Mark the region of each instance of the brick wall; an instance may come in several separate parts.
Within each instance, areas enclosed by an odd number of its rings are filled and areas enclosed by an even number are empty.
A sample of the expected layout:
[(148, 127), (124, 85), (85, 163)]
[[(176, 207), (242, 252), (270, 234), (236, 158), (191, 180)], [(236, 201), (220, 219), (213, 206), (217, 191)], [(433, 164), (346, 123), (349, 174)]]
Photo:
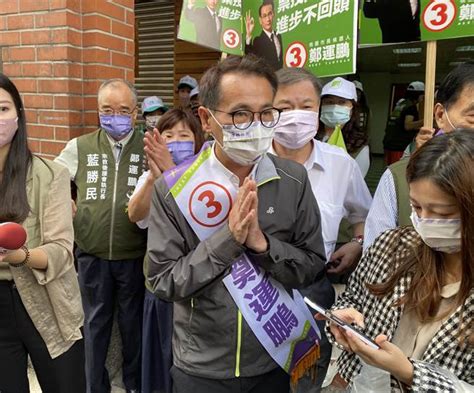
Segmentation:
[(96, 129), (98, 124), (97, 109), (97, 88), (107, 78), (123, 78), (134, 81), (134, 29), (134, 0), (0, 0), (0, 46), (2, 50), (3, 72), (13, 80), (22, 95), (26, 110), (30, 145), (33, 151), (47, 157), (57, 156), (68, 140)]

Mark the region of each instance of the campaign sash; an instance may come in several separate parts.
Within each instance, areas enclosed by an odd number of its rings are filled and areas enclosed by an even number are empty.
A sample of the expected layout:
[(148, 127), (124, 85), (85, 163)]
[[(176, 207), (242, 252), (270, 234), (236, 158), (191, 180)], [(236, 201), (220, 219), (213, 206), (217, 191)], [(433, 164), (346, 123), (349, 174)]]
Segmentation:
[[(299, 291), (293, 290), (292, 297), (280, 283), (271, 277), (266, 271), (254, 263), (244, 254), (233, 263), (230, 274), (222, 280), (249, 326), (268, 353), (284, 370), (292, 376), (292, 381), (296, 381), (308, 370), (314, 366), (319, 356), (320, 332)], [(177, 167), (164, 173), (166, 183), (180, 210), (193, 230), (202, 242), (227, 223), (229, 214), (238, 192), (238, 184), (234, 184), (228, 175), (224, 173), (217, 160), (210, 160), (213, 145), (207, 144), (194, 159), (183, 163)]]

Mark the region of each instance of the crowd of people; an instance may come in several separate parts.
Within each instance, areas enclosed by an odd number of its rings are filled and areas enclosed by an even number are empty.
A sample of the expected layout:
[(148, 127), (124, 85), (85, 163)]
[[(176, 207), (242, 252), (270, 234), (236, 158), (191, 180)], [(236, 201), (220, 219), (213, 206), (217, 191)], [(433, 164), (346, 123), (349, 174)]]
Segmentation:
[[(371, 162), (367, 129), (369, 111), (362, 84), (337, 77), (324, 85), (311, 73), (301, 68), (284, 68), (275, 72), (262, 60), (250, 54), (242, 58), (231, 56), (208, 69), (199, 82), (187, 75), (177, 85), (179, 106), (169, 109), (158, 96), (147, 97), (140, 104), (133, 84), (121, 79), (106, 80), (98, 90), (99, 129), (71, 140), (53, 162), (32, 154), (27, 143), (26, 111), (18, 91), (8, 77), (0, 73), (0, 222), (20, 222), (27, 232), (27, 243), (15, 250), (0, 249), (0, 392), (29, 393), (27, 366), (29, 356), (44, 393), (110, 393), (111, 383), (106, 365), (114, 320), (120, 330), (123, 384), (127, 392), (159, 393), (216, 392), (320, 392), (336, 345), (342, 350), (331, 387), (359, 392), (466, 392), (474, 390), (474, 149), (474, 62), (459, 65), (445, 77), (436, 94), (435, 128), (424, 128), (414, 107), (423, 87), (417, 82), (410, 84), (399, 130), (408, 134), (397, 135), (392, 127), (387, 139), (400, 141), (373, 198), (364, 180)], [(279, 363), (285, 341), (301, 322), (319, 333), (311, 352), (304, 353), (290, 369)], [(371, 338), (376, 349), (364, 343), (355, 334), (317, 314), (305, 321), (303, 295)], [(336, 299), (333, 283), (346, 283), (346, 290)], [(145, 124), (139, 128), (139, 107)]]

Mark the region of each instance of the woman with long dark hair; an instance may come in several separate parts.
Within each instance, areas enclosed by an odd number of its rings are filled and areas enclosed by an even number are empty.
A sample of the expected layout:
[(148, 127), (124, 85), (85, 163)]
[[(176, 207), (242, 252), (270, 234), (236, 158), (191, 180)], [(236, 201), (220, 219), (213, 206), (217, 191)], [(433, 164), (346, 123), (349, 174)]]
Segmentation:
[(329, 325), (328, 333), (346, 350), (338, 360), (339, 380), (352, 384), (355, 391), (366, 391), (361, 386), (377, 386), (378, 392), (395, 391), (408, 387), (415, 392), (456, 392), (471, 391), (474, 387), (474, 219), (474, 131), (460, 130), (453, 133), (434, 138), (414, 154), (409, 162), (407, 172), (412, 210), (411, 219), (413, 226), (397, 228), (383, 233), (365, 253), (357, 269), (351, 277), (346, 291), (333, 308), (333, 314), (347, 322), (359, 325), (367, 335), (374, 338), (380, 349), (372, 349), (354, 336), (333, 324)]
[(67, 170), (56, 164), (33, 155), (28, 148), (27, 140), (25, 111), (18, 90), (8, 77), (0, 73), (0, 223), (14, 222), (22, 225), (27, 232), (27, 242), (17, 250), (0, 250), (0, 392), (23, 393), (29, 392), (27, 373), (27, 357), (31, 359), (42, 390), (49, 393), (85, 393), (84, 352), (82, 334), (83, 314), (78, 283), (73, 263), (73, 232), (69, 176)]

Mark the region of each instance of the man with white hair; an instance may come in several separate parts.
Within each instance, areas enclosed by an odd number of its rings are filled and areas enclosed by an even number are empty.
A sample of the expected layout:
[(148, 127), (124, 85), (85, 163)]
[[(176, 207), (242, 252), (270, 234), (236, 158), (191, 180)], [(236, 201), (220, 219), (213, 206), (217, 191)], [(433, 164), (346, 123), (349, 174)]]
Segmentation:
[(128, 220), (127, 205), (141, 172), (143, 156), (143, 136), (134, 127), (137, 114), (137, 97), (135, 89), (128, 81), (113, 78), (103, 83), (98, 92), (98, 105), (100, 128), (96, 131), (71, 140), (55, 161), (69, 168), (72, 181), (77, 185), (77, 212), (74, 219), (75, 241), (78, 247), (76, 251), (80, 285), (85, 316), (84, 332), (85, 342), (87, 389), (88, 393), (101, 393), (110, 392), (110, 383), (105, 364), (111, 334), (115, 302), (118, 304), (118, 324), (122, 339), (123, 371), (123, 382), (128, 392), (138, 392), (140, 388), (141, 324), (144, 290), (142, 263), (146, 248), (146, 233)]

